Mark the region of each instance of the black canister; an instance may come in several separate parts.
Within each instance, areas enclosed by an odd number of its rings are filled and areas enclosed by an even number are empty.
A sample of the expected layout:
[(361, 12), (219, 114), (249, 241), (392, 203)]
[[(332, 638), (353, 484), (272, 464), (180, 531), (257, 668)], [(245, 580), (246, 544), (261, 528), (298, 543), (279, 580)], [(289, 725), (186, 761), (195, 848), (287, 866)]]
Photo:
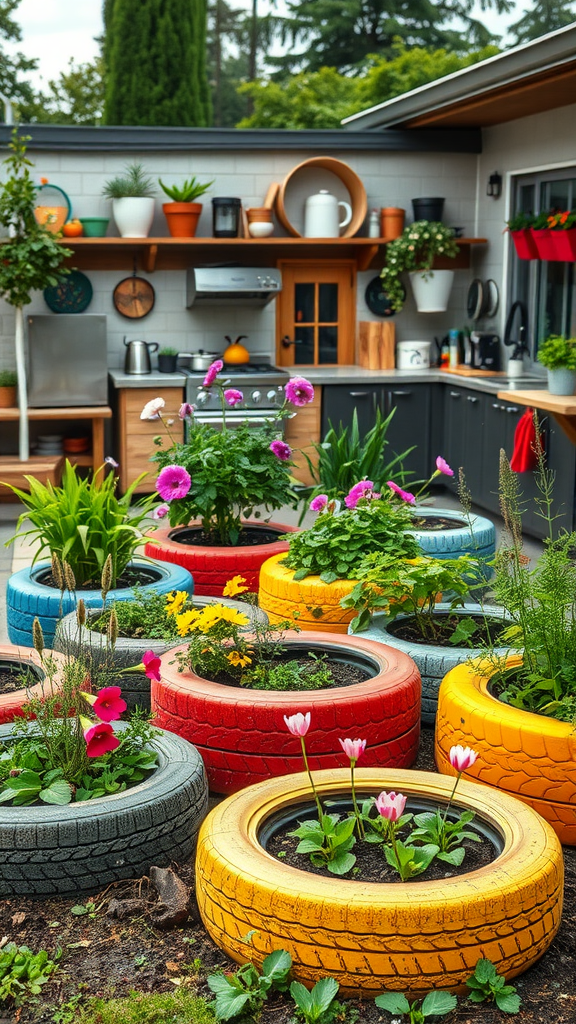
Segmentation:
[(213, 236), (219, 238), (231, 238), (238, 237), (239, 229), (239, 222), (241, 206), (241, 199), (237, 198), (223, 197), (216, 197), (212, 199), (213, 213)]
[(427, 198), (412, 199), (414, 221), (425, 220), (435, 222), (441, 222), (442, 218), (445, 199), (437, 197)]

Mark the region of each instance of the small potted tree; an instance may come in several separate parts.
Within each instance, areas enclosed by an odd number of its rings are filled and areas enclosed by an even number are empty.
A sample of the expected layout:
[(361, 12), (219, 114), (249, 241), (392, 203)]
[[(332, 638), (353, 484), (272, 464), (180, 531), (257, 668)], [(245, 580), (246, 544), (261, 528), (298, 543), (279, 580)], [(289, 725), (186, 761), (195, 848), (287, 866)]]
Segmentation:
[(548, 389), (550, 394), (567, 396), (575, 394), (576, 388), (576, 338), (566, 338), (562, 335), (552, 335), (548, 336), (538, 349), (538, 361), (547, 369), (548, 379)]
[(103, 191), (103, 196), (113, 200), (113, 213), (115, 222), (121, 237), (148, 237), (154, 216), (154, 202), (155, 186), (151, 179), (145, 175), (143, 165), (139, 163), (125, 166), (124, 173), (106, 182)]
[(403, 230), (401, 235), (386, 247), (386, 264), (381, 273), (384, 289), (394, 310), (398, 312), (403, 308), (405, 295), (401, 280), (401, 273), (408, 271), (417, 306), (419, 312), (437, 312), (446, 310), (454, 274), (453, 270), (431, 270), (436, 257), (454, 259), (459, 252), (452, 229), (439, 222), (418, 221)]
[(198, 221), (202, 211), (202, 204), (195, 201), (212, 187), (213, 181), (203, 184), (198, 182), (194, 176), (192, 178), (183, 182), (182, 186), (167, 186), (159, 178), (159, 183), (163, 191), (172, 201), (163, 204), (163, 211), (166, 217), (169, 231), (172, 237), (195, 237)]

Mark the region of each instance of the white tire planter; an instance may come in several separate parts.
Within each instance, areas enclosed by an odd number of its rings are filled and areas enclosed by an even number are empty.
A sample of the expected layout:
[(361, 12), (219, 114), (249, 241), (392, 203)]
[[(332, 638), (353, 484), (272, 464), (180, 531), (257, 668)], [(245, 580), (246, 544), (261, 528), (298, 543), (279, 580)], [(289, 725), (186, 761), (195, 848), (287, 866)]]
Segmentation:
[(418, 312), (443, 312), (447, 310), (454, 277), (454, 270), (436, 270), (425, 272), (414, 272), (408, 273)]
[(421, 550), (425, 555), (439, 559), (455, 559), (463, 555), (468, 554), (485, 564), (483, 573), (487, 581), (492, 576), (493, 570), (488, 564), (495, 556), (496, 536), (494, 524), (488, 518), (477, 515), (470, 515), (470, 528), (461, 511), (430, 506), (415, 506), (414, 515), (424, 519), (441, 518), (454, 521), (454, 527), (435, 530), (413, 529), (408, 531), (415, 537)]
[(125, 197), (113, 200), (113, 214), (115, 222), (121, 237), (140, 238), (148, 237), (154, 217), (155, 198), (141, 197)]
[[(390, 646), (406, 654), (413, 659), (420, 673), (422, 682), (422, 724), (434, 725), (438, 702), (438, 694), (441, 683), (446, 673), (458, 665), (482, 655), (481, 650), (465, 647), (441, 647), (404, 640), (392, 634), (388, 629), (388, 621), (386, 616), (382, 613), (374, 615), (369, 629), (353, 634), (349, 628), (349, 634)], [(506, 619), (506, 613), (501, 607), (470, 604), (458, 609), (451, 609), (449, 604), (439, 603), (436, 607), (438, 612), (451, 612), (461, 617), (483, 613), (491, 617)], [(507, 648), (496, 649), (503, 657), (507, 652)], [(407, 616), (399, 615), (395, 621), (399, 622)]]
[[(152, 744), (158, 752), (158, 767), (144, 781), (120, 793), (89, 801), (59, 806), (40, 804), (23, 808), (0, 804), (0, 897), (54, 895), (76, 897), (81, 893), (96, 893), (115, 881), (139, 877), (148, 873), (151, 865), (166, 866), (173, 860), (187, 860), (192, 854), (200, 825), (207, 812), (208, 790), (202, 759), (194, 746), (177, 736), (161, 731)], [(10, 724), (0, 726), (0, 740), (10, 739), (13, 729)], [(125, 728), (122, 723), (115, 723), (115, 729)]]
[[(107, 684), (121, 685), (123, 698), (131, 711), (137, 706), (149, 711), (151, 707), (150, 696), (150, 681), (144, 673), (123, 675), (122, 670), (139, 664), (145, 652), (150, 650), (160, 656), (175, 647), (182, 646), (184, 641), (180, 636), (168, 641), (142, 638), (135, 639), (118, 637), (113, 651), (108, 650), (105, 635), (84, 628), (80, 632), (75, 611), (64, 617), (57, 626), (54, 644), (56, 650), (74, 658), (82, 654), (89, 659), (92, 665), (117, 669), (119, 676), (107, 678)], [(218, 599), (206, 596), (195, 596), (194, 607), (203, 607), (209, 604), (221, 603), (247, 615), (250, 621), (245, 629), (250, 630), (253, 622), (258, 621), (263, 625), (267, 625), (267, 616), (259, 609), (245, 603), (225, 598)], [(87, 614), (87, 622), (93, 621), (101, 614), (99, 610)]]

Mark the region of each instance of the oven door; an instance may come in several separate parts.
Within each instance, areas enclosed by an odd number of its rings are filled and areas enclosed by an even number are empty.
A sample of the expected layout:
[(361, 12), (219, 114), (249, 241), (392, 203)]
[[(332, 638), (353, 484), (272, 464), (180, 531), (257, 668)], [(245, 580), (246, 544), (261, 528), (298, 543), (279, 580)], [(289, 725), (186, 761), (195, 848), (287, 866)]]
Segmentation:
[[(271, 420), (273, 416), (273, 410), (237, 410), (231, 409), (226, 412), (226, 429), (234, 429), (247, 423), (250, 428), (258, 428)], [(210, 425), (218, 430), (222, 428), (222, 413), (197, 410), (194, 414), (193, 423)], [(285, 419), (278, 419), (274, 424), (278, 434), (283, 434)], [(192, 424), (186, 423), (186, 439)]]

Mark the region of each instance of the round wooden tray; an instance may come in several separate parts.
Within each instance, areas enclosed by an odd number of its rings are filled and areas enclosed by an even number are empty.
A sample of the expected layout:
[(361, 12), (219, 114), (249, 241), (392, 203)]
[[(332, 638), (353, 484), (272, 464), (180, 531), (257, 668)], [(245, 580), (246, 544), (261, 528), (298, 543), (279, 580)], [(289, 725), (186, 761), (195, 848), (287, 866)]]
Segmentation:
[(352, 218), (350, 223), (342, 233), (341, 237), (352, 237), (359, 231), (365, 219), (367, 211), (367, 198), (365, 189), (361, 180), (355, 172), (344, 162), (332, 157), (323, 156), (308, 159), (299, 164), (291, 170), (281, 185), (276, 200), (276, 212), (278, 219), (282, 225), (292, 236), (302, 237), (302, 233), (293, 226), (288, 218), (285, 206), (286, 190), (300, 170), (315, 168), (328, 171), (337, 176), (349, 192), (352, 209)]
[(113, 291), (113, 305), (122, 316), (132, 319), (144, 318), (154, 308), (155, 294), (153, 286), (145, 279), (133, 275), (120, 281)]

